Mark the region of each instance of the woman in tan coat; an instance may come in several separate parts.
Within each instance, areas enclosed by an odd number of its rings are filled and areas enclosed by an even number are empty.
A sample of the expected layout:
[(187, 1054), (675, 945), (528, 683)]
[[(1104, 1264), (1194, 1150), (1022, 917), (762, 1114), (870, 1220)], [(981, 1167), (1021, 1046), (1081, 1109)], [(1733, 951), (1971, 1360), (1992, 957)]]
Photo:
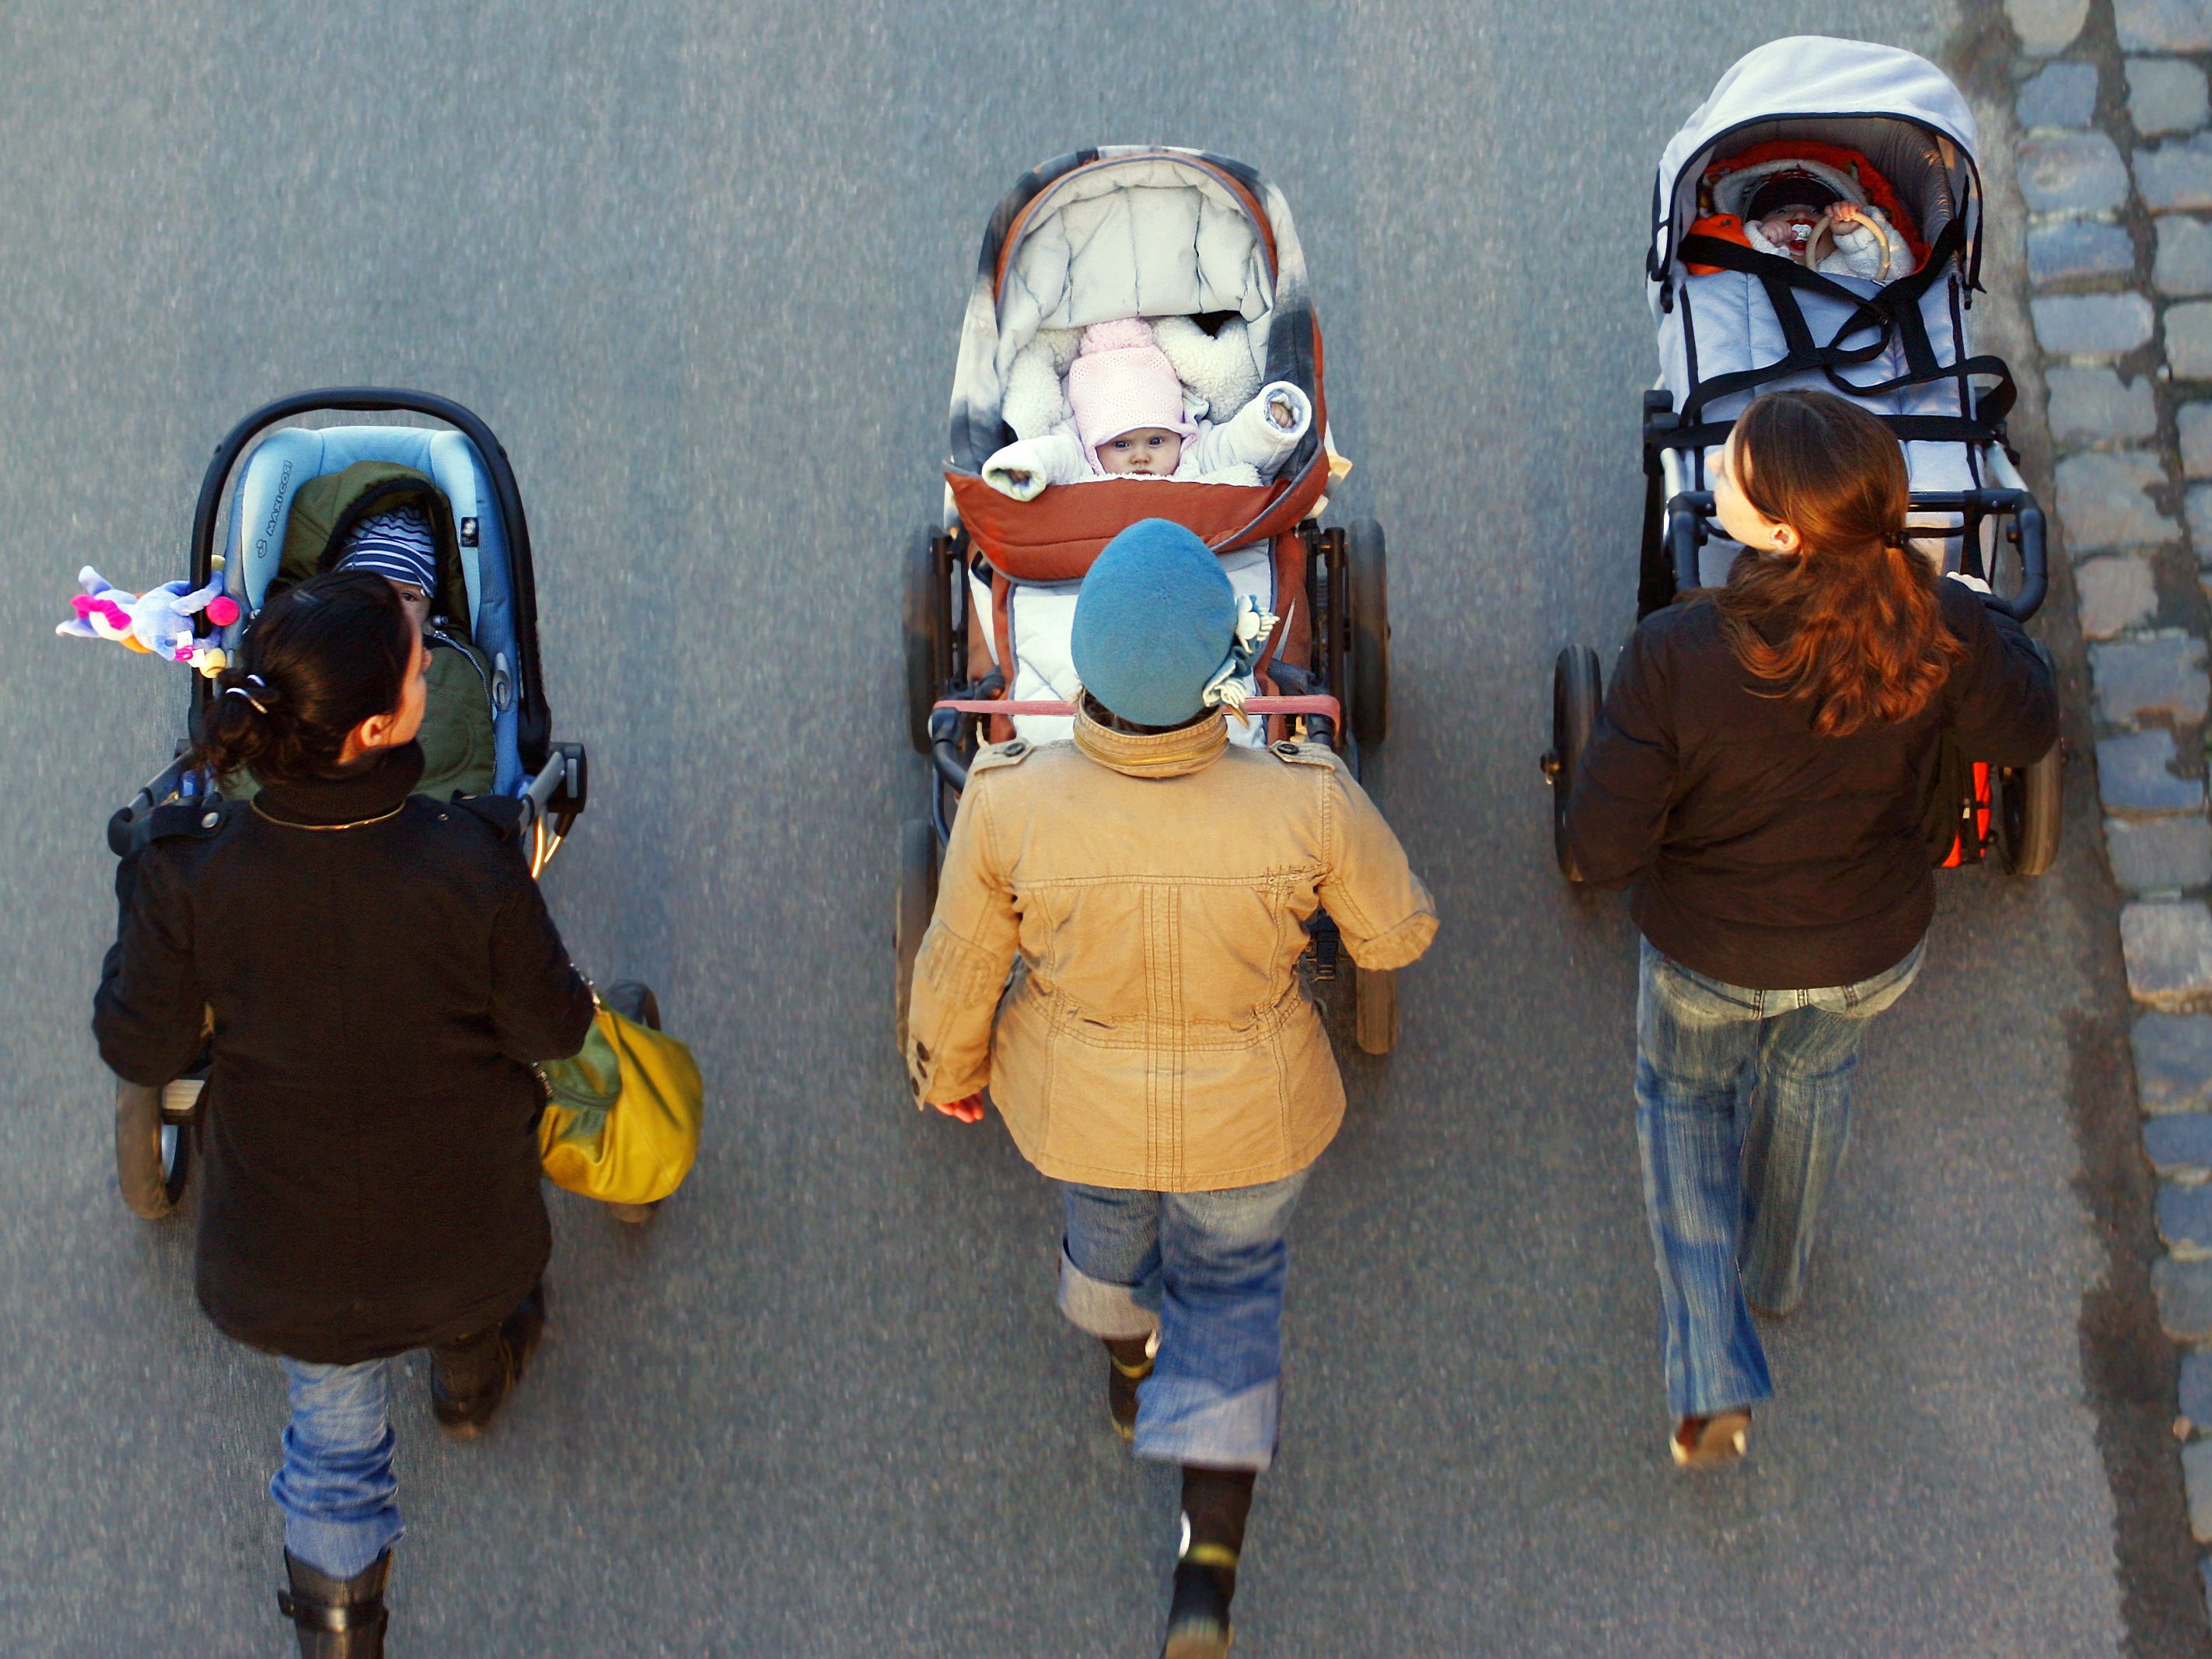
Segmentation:
[(1360, 966), (1395, 969), (1423, 954), (1437, 927), (1429, 897), (1373, 804), (1328, 749), (1284, 743), (1259, 750), (1229, 745), (1224, 710), (1273, 623), (1234, 594), (1214, 556), (1188, 529), (1156, 519), (1132, 526), (1103, 550), (1079, 593), (1073, 656), (1085, 688), (1073, 744), (1003, 744), (977, 757), (948, 846), (936, 911), (915, 964), (907, 1054), (917, 1101), (974, 1121), (986, 1085), (1024, 1157), (1065, 1187), (1066, 1219), (1058, 1293), (1061, 1311), (1109, 1348), (1111, 1417), (1140, 1455), (1183, 1466), (1185, 1528), (1165, 1651), (1173, 1659), (1227, 1652), (1230, 1599), (1255, 1473), (1269, 1465), (1277, 1437), (1287, 1221), (1311, 1164), (1337, 1133), (1345, 1096), (1325, 1032), (1295, 973), (1310, 917), (1325, 906)]

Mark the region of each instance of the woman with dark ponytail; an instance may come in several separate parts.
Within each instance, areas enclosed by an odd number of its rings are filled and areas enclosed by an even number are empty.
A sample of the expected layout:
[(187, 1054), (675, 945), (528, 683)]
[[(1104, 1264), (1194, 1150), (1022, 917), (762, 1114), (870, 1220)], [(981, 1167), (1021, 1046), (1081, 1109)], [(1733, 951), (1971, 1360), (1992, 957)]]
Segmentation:
[(2051, 672), (2014, 620), (1986, 606), (1967, 578), (1944, 579), (1908, 538), (1909, 479), (1899, 441), (1878, 418), (1832, 392), (1786, 391), (1758, 398), (1735, 422), (1715, 481), (1717, 517), (1743, 548), (1723, 587), (1692, 593), (1642, 622), (1624, 652), (1574, 781), (1566, 813), (1572, 850), (1588, 880), (1630, 889), (1630, 911), (1643, 935), (1638, 1015), (1637, 1121), (1665, 1322), (1664, 1371), (1677, 1464), (1700, 1468), (1742, 1455), (1753, 1408), (1773, 1392), (1753, 1315), (1780, 1318), (1798, 1304), (1818, 1212), (1845, 1144), (1851, 1075), (1868, 1024), (1901, 996), (1921, 967), (1934, 901), (1924, 819), (1947, 729), (1978, 760), (2030, 766), (2057, 742), (2058, 710)]
[(420, 775), (425, 653), (420, 628), (382, 575), (343, 571), (303, 581), (269, 602), (206, 710), (194, 763), (216, 778), (250, 768), (263, 787), (250, 802), (165, 809), (118, 873), (121, 923), (96, 995), (94, 1026), (104, 1059), (129, 1083), (161, 1086), (188, 1066), (211, 1028), (196, 1285), (204, 1310), (227, 1334), (280, 1358), (293, 1410), (271, 1494), (283, 1514), (288, 1589), (278, 1598), (308, 1659), (357, 1659), (381, 1654), (390, 1547), (400, 1535), (386, 1362), (403, 1351), (429, 1347), (434, 1414), (458, 1438), (479, 1434), (528, 1361), (544, 1322), (539, 1279), (550, 1249), (538, 1160), (535, 1063), (577, 1052), (593, 1016), (590, 991), (574, 970), (514, 838), (518, 804), (497, 798), (439, 802), (411, 793)]

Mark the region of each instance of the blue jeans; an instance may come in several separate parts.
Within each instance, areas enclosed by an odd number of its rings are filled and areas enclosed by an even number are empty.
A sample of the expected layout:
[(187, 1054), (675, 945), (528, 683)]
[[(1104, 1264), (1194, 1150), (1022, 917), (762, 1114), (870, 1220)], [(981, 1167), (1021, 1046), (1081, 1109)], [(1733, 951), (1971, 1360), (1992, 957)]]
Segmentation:
[(284, 1462), (270, 1483), (270, 1494), (284, 1515), (284, 1546), (295, 1558), (335, 1578), (351, 1578), (366, 1569), (404, 1531), (396, 1504), (395, 1441), (389, 1414), (389, 1361), (381, 1359), (346, 1365), (322, 1364), (279, 1357), (289, 1383), (293, 1417), (283, 1437)]
[(1806, 990), (1753, 990), (1698, 975), (1642, 941), (1638, 1007), (1637, 1117), (1646, 1208), (1662, 1297), (1666, 1394), (1676, 1416), (1706, 1416), (1770, 1399), (1773, 1389), (1750, 1310), (1784, 1314), (1798, 1304), (1820, 1207), (1847, 1139), (1850, 1080), (1868, 1023), (1902, 996), (1922, 966), (1925, 939), (1893, 968), (1854, 985)]
[(1164, 1194), (1064, 1183), (1066, 1225), (1057, 1301), (1076, 1327), (1102, 1339), (1129, 1339), (1160, 1334), (1154, 1371), (1139, 1387), (1135, 1450), (1145, 1458), (1224, 1468), (1266, 1469), (1272, 1461), (1279, 1425), (1283, 1310), (1289, 1261), (1285, 1231), (1308, 1173), (1303, 1170), (1275, 1182), (1219, 1191)]

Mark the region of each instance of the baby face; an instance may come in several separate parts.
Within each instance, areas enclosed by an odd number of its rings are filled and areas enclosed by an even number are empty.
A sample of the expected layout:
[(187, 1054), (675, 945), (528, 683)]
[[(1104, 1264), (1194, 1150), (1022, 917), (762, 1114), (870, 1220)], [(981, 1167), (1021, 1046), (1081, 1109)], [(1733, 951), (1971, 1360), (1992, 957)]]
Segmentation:
[(1781, 247), (1802, 249), (1810, 244), (1824, 210), (1806, 205), (1791, 205), (1784, 207), (1758, 222), (1760, 234), (1771, 243)]
[(429, 599), (422, 589), (411, 583), (391, 580), (403, 606), (413, 622), (419, 635), (428, 625), (429, 615)]
[(1168, 428), (1147, 428), (1127, 431), (1098, 446), (1096, 452), (1101, 469), (1109, 475), (1172, 476), (1179, 461), (1183, 439), (1176, 433)]

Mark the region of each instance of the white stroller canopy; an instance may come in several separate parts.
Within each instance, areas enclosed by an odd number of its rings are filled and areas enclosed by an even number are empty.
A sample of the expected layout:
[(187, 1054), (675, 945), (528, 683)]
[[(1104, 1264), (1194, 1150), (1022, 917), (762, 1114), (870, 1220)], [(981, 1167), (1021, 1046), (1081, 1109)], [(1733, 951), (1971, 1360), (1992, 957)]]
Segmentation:
[(1793, 36), (1759, 46), (1733, 64), (1663, 151), (1655, 185), (1653, 234), (1648, 269), (1654, 283), (1667, 280), (1677, 244), (1695, 212), (1698, 181), (1708, 161), (1772, 138), (1810, 138), (1858, 150), (1881, 173), (1919, 218), (1921, 235), (1929, 243), (1954, 216), (1964, 216), (1969, 282), (1978, 270), (1980, 216), (1974, 118), (1962, 94), (1936, 66), (1911, 52), (1873, 43), (1819, 36)]

